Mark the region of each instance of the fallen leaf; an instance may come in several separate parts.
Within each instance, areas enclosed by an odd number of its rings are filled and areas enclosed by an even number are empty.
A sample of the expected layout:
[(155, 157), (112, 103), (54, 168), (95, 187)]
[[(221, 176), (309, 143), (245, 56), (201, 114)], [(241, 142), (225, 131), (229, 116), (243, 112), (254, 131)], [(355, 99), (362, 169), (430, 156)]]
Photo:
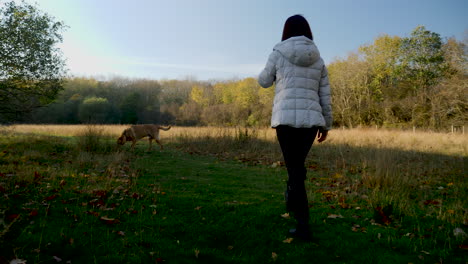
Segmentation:
[(335, 219), (338, 218), (343, 218), (343, 216), (339, 214), (338, 215), (336, 214), (329, 214), (327, 218)]
[(276, 261), (278, 257), (277, 253), (273, 252), (272, 253), (272, 257), (273, 261)]
[(38, 210), (37, 209), (33, 209), (30, 213), (29, 216), (33, 217), (38, 215)]
[(49, 196), (45, 198), (46, 201), (50, 201), (56, 198), (58, 196), (55, 194), (50, 196)]
[(18, 259), (13, 259), (15, 260), (11, 260), (9, 264), (26, 264), (27, 261), (26, 260)]
[(455, 237), (459, 237), (463, 238), (468, 237), (468, 235), (460, 228), (458, 227), (454, 229), (453, 232)]
[(287, 219), (291, 218), (290, 217), (290, 214), (289, 213), (288, 213), (281, 214), (281, 217)]
[(392, 207), (390, 206), (383, 207), (379, 206), (378, 205), (375, 209), (376, 221), (380, 223), (382, 223), (388, 225), (391, 223), (389, 216), (390, 215), (392, 211)]
[(288, 243), (288, 244), (292, 242), (293, 240), (293, 238), (285, 238), (287, 239), (283, 240), (283, 243)]
[(195, 210), (199, 210), (203, 207), (202, 206), (198, 206), (193, 209)]
[(11, 214), (7, 216), (7, 220), (11, 221), (14, 220), (20, 216), (19, 214)]
[(196, 259), (197, 258), (198, 258), (200, 251), (201, 250), (195, 249), (194, 251)]
[(61, 180), (59, 184), (60, 187), (62, 187), (66, 185), (67, 184), (65, 180)]
[(114, 218), (109, 218), (105, 216), (103, 216), (99, 219), (106, 224), (110, 225), (115, 224), (119, 222), (119, 220)]
[(344, 177), (339, 173), (337, 173), (332, 177), (338, 179)]
[(97, 212), (90, 211), (86, 211), (85, 213), (91, 215), (96, 216), (94, 217), (99, 217), (99, 213)]
[(424, 200), (424, 205), (436, 205), (440, 204), (440, 202), (436, 200), (426, 200), (425, 202)]

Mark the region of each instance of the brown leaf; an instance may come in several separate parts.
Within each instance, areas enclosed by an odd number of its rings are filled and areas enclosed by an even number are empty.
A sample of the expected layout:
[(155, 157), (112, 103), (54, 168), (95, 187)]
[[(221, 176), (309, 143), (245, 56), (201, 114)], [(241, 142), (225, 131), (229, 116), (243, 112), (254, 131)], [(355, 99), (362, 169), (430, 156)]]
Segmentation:
[(287, 219), (291, 218), (290, 217), (290, 214), (289, 213), (288, 213), (281, 214), (281, 217)]
[(37, 209), (33, 209), (30, 213), (29, 216), (32, 217), (39, 215), (38, 214), (38, 210)]
[(17, 214), (11, 214), (7, 216), (7, 220), (11, 221), (19, 217), (21, 215)]
[(90, 211), (86, 211), (85, 213), (91, 215), (96, 216), (94, 217), (99, 217), (99, 213), (97, 212)]
[(272, 253), (272, 257), (273, 261), (276, 261), (278, 257), (277, 253), (273, 252)]
[(288, 243), (288, 244), (292, 242), (293, 240), (293, 238), (285, 238), (287, 239), (283, 240), (283, 243)]
[(112, 225), (117, 223), (120, 221), (117, 219), (113, 218), (109, 218), (106, 216), (102, 216), (100, 219), (102, 222), (108, 225)]
[(426, 200), (425, 202), (424, 200), (424, 205), (436, 205), (440, 204), (440, 202), (436, 200)]
[(62, 179), (59, 184), (60, 187), (62, 187), (66, 185), (67, 184), (66, 181)]
[(93, 190), (92, 193), (93, 195), (102, 199), (103, 198), (107, 197), (107, 191), (105, 190)]
[(379, 206), (375, 208), (375, 211), (378, 217), (376, 220), (377, 220), (377, 222), (383, 223), (387, 225), (389, 225), (391, 223), (388, 213), (384, 212), (389, 210), (391, 209), (386, 210), (383, 207)]
[(37, 182), (44, 178), (44, 176), (41, 176), (36, 170), (34, 173), (34, 181)]

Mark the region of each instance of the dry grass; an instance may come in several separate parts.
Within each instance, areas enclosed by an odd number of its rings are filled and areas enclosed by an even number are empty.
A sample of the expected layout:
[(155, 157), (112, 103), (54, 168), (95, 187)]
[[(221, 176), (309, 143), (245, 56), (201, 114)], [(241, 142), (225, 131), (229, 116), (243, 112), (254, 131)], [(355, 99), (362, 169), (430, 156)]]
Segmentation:
[[(35, 134), (57, 136), (66, 136), (64, 137), (74, 136), (85, 133), (89, 129), (89, 125), (14, 125), (2, 128), (13, 132), (26, 134), (30, 133)], [(100, 125), (98, 126), (102, 131), (102, 133), (110, 135), (117, 136), (128, 126), (124, 125)]]
[[(468, 157), (468, 135), (460, 133), (456, 134), (425, 132), (418, 132), (414, 133), (410, 131), (363, 129), (355, 129), (345, 130), (338, 129), (330, 131), (328, 140), (321, 145), (327, 145), (336, 146), (341, 145), (353, 147), (394, 149), (397, 150), (410, 151)], [(235, 135), (239, 128), (212, 127), (172, 127), (170, 131), (161, 133), (162, 137), (169, 141), (173, 141), (178, 138), (183, 137), (191, 139), (209, 138), (213, 139), (222, 138)], [(20, 133), (28, 133), (59, 136), (75, 136), (86, 131), (87, 125), (14, 125), (3, 128)], [(275, 130), (270, 128), (252, 129), (248, 130), (253, 133), (256, 139), (265, 141), (276, 142), (276, 137)], [(104, 134), (114, 136), (118, 136), (128, 125), (98, 125)]]

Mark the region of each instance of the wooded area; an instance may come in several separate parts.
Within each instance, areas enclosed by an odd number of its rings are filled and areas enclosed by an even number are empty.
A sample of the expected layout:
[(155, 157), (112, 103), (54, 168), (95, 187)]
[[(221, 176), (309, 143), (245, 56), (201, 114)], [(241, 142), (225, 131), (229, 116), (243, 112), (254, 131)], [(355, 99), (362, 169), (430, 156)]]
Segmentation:
[[(403, 127), (420, 127), (436, 129), (453, 125), (464, 125), (468, 123), (468, 34), (463, 41), (452, 38), (444, 40), (437, 34), (420, 25), (406, 37), (383, 35), (376, 38), (373, 43), (364, 45), (344, 58), (335, 59), (328, 66), (333, 98), (334, 126), (354, 127), (359, 126)], [(55, 102), (36, 111), (24, 121), (38, 123), (63, 123), (67, 124), (88, 123), (129, 123), (156, 123), (182, 125), (259, 126), (269, 126), (274, 88), (262, 89), (254, 78), (224, 81), (168, 80), (151, 80), (116, 78), (102, 82), (92, 78), (72, 78), (65, 81), (64, 88)]]

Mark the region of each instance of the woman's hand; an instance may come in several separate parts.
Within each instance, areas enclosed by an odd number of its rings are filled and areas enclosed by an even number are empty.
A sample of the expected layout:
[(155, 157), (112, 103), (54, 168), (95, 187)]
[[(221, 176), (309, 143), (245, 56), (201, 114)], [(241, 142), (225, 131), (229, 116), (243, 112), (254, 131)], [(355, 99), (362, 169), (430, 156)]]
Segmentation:
[(326, 140), (328, 132), (328, 130), (325, 130), (321, 128), (319, 128), (318, 133), (318, 142), (320, 143)]

